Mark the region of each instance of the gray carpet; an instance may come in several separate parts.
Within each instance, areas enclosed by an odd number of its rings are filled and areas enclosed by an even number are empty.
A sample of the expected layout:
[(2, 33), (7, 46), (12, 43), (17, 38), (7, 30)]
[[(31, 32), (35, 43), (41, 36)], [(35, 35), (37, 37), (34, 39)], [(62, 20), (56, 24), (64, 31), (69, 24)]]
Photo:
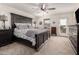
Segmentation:
[(37, 52), (33, 49), (29, 47), (22, 44), (16, 42), (6, 46), (0, 48), (0, 55), (74, 55), (75, 54), (73, 48), (72, 50), (72, 46), (68, 38), (62, 37), (56, 37), (52, 36), (49, 40), (46, 41), (44, 46)]

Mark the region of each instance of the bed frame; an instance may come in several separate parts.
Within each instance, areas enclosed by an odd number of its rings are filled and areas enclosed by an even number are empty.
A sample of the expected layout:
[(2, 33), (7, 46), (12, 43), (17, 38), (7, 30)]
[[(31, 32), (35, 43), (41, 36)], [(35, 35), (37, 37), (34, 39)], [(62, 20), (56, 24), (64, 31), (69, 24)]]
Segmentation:
[[(29, 41), (24, 39), (25, 39), (19, 38), (15, 36), (13, 37), (14, 41), (24, 44), (30, 47), (35, 49), (37, 52), (39, 49), (45, 41), (48, 40), (48, 31), (42, 32), (41, 33), (35, 34), (36, 45), (35, 46), (32, 46), (32, 42)], [(17, 23), (21, 23), (22, 20), (24, 21), (22, 23), (24, 23), (24, 22), (28, 22), (31, 23), (32, 21), (23, 20), (25, 18), (27, 19), (27, 17), (21, 16), (21, 15), (17, 15), (17, 14), (11, 13), (11, 19), (12, 21), (11, 22), (12, 22), (11, 24), (12, 24), (12, 28), (14, 33), (14, 30), (16, 27), (14, 23), (18, 22)], [(19, 19), (16, 18), (21, 18), (19, 22)], [(28, 18), (29, 20), (31, 20), (31, 18)], [(22, 19), (22, 20), (21, 19)]]
[(48, 32), (41, 32), (43, 33), (36, 34), (35, 37), (36, 42), (35, 46), (32, 46), (32, 42), (29, 41), (25, 39), (19, 38), (15, 36), (14, 37), (14, 41), (16, 41), (16, 42), (24, 44), (32, 48), (33, 48), (38, 51), (39, 49), (42, 45), (48, 38)]

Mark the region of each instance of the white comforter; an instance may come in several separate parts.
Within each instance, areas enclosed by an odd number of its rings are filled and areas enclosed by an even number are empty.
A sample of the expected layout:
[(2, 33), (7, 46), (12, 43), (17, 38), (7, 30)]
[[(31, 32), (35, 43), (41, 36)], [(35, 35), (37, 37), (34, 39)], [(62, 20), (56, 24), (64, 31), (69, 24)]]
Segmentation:
[(35, 43), (35, 38), (30, 37), (26, 36), (26, 34), (29, 29), (19, 29), (15, 28), (14, 33), (14, 35), (20, 38), (21, 38), (31, 41), (33, 46), (35, 46), (36, 42)]
[(14, 35), (20, 38), (22, 38), (30, 41), (31, 43), (32, 41), (32, 45), (35, 46), (36, 43), (35, 38), (35, 34), (37, 34), (41, 32), (47, 31), (47, 29), (40, 30), (36, 29), (21, 29), (15, 28), (14, 33)]

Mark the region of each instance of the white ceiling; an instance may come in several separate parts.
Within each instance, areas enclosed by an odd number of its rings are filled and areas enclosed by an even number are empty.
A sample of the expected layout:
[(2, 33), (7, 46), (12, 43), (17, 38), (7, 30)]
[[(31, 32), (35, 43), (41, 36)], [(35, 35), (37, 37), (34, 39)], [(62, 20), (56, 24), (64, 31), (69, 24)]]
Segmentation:
[(2, 5), (6, 5), (17, 9), (25, 12), (28, 12), (33, 15), (38, 16), (48, 15), (53, 14), (59, 13), (70, 12), (74, 11), (78, 8), (79, 4), (75, 3), (46, 3), (48, 8), (56, 8), (56, 10), (48, 10), (45, 12), (41, 11), (40, 7), (40, 3), (5, 3)]

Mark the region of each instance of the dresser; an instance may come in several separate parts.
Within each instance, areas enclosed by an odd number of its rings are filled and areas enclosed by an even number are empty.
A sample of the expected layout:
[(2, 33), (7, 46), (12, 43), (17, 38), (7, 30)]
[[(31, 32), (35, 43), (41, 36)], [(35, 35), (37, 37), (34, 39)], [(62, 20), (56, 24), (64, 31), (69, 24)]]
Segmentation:
[(69, 38), (76, 52), (77, 55), (77, 25), (70, 25), (69, 28)]
[(0, 47), (8, 44), (12, 42), (13, 42), (13, 38), (12, 40), (13, 34), (11, 29), (6, 29), (8, 30), (0, 30)]

